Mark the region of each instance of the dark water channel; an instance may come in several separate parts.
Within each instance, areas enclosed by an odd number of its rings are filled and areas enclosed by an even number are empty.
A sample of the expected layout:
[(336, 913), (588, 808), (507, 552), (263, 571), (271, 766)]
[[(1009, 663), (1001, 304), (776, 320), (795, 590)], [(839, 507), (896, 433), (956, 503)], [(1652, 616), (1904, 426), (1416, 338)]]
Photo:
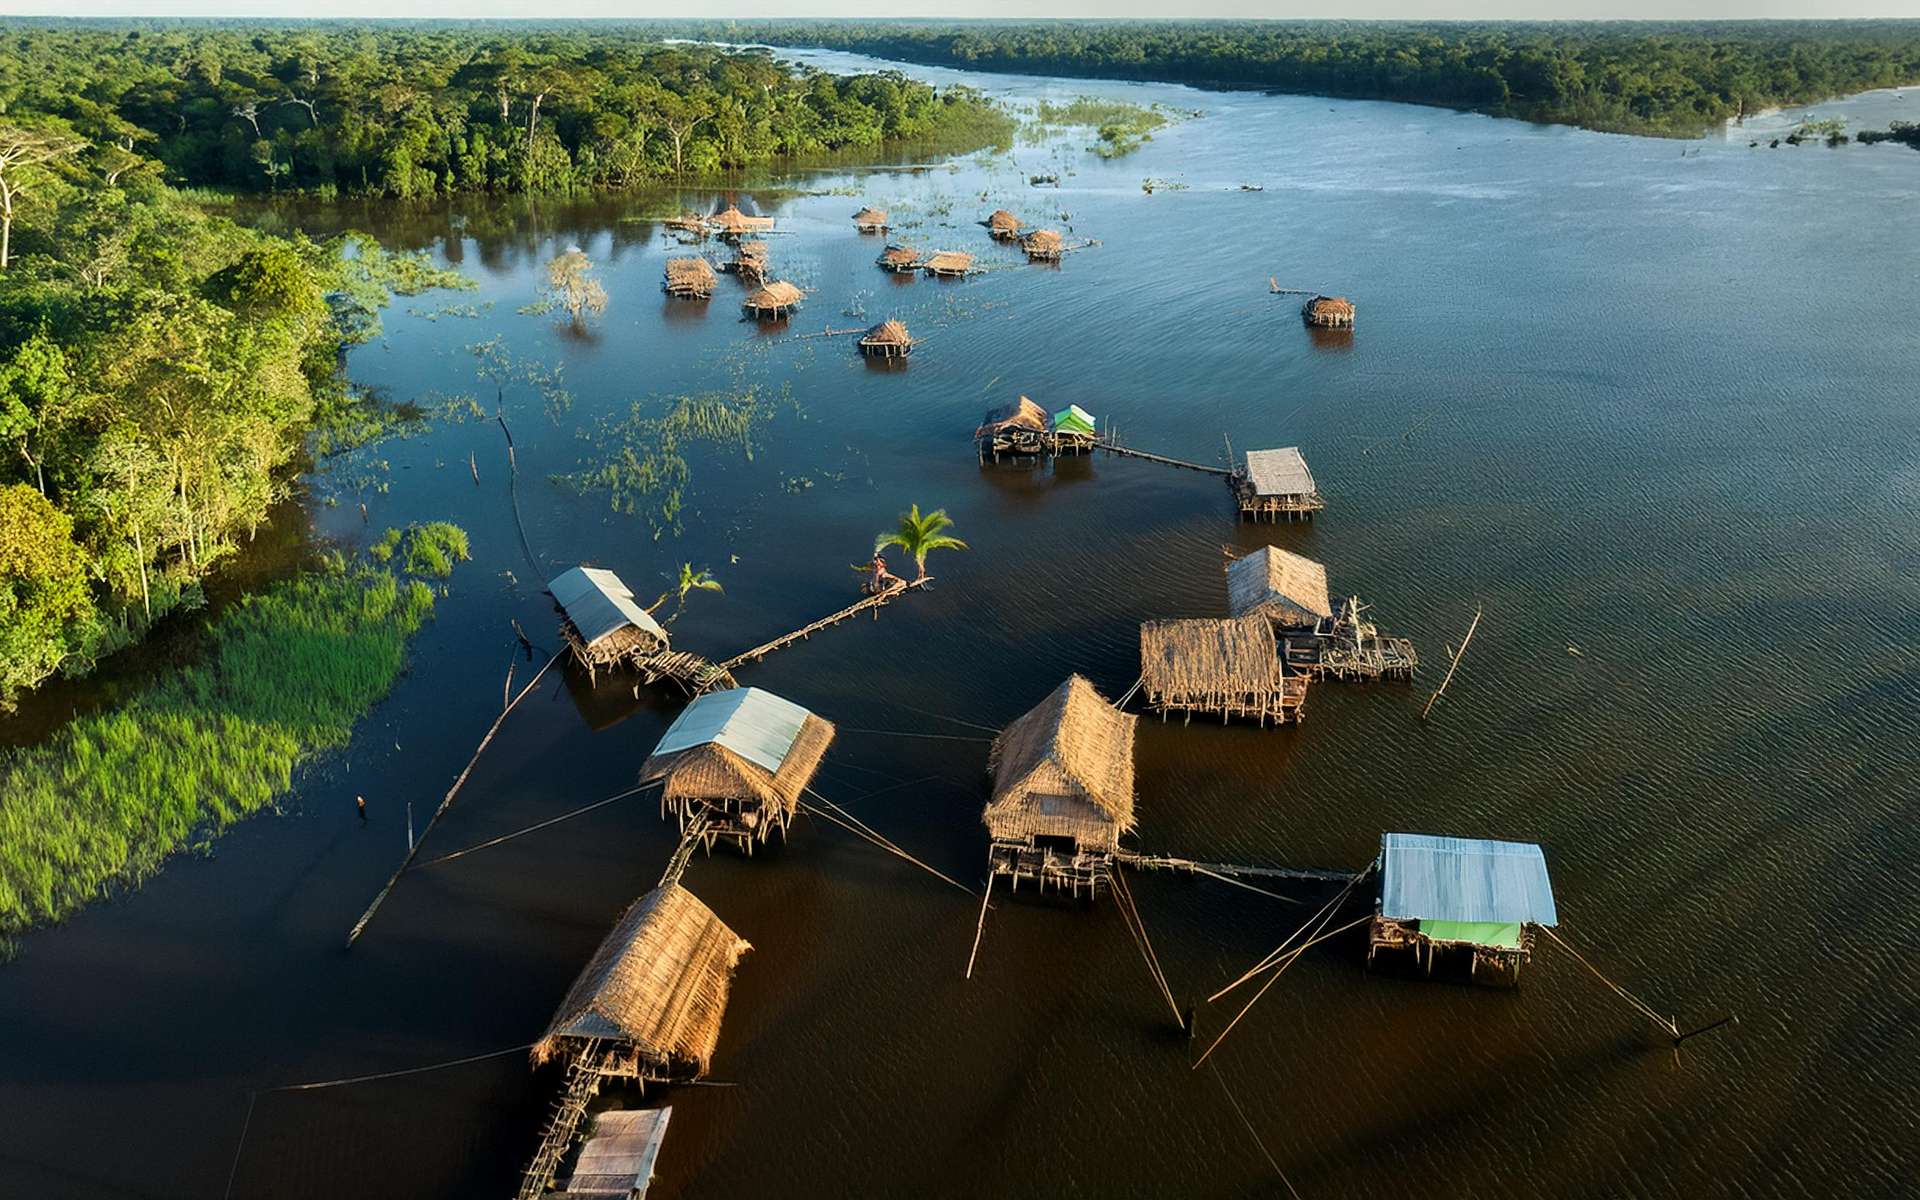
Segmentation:
[[(287, 802), (127, 896), (32, 937), (0, 972), (0, 1194), (218, 1196), (315, 1197), (507, 1196), (559, 1080), (512, 1055), (389, 1082), (259, 1097), (235, 1162), (250, 1089), (403, 1068), (532, 1042), (609, 923), (658, 877), (675, 839), (647, 801), (619, 805), (408, 878), (353, 952), (342, 937), (404, 849), (404, 806), (432, 807), (498, 710), (514, 620), (552, 646), (542, 575), (586, 560), (653, 594), (685, 559), (712, 567), (727, 592), (694, 596), (675, 634), (719, 658), (847, 603), (872, 536), (910, 502), (947, 508), (971, 551), (935, 557), (936, 588), (741, 671), (842, 726), (818, 787), (945, 872), (982, 877), (985, 737), (1077, 670), (1115, 696), (1135, 679), (1141, 618), (1223, 613), (1222, 548), (1280, 544), (1318, 558), (1428, 661), (1414, 687), (1316, 687), (1300, 728), (1142, 725), (1138, 846), (1213, 859), (1359, 868), (1389, 828), (1542, 842), (1566, 933), (1618, 978), (1688, 1022), (1737, 1011), (1742, 1024), (1675, 1052), (1551, 945), (1511, 993), (1364, 974), (1361, 943), (1338, 940), (1295, 965), (1220, 1051), (1218, 1071), (1301, 1196), (1898, 1196), (1920, 1172), (1915, 1123), (1920, 682), (1920, 156), (1899, 147), (1748, 149), (1785, 115), (1701, 144), (1624, 138), (1392, 105), (983, 76), (1012, 98), (1111, 93), (1202, 112), (1113, 163), (1083, 152), (1087, 130), (925, 173), (821, 171), (738, 195), (779, 217), (772, 261), (813, 295), (785, 330), (742, 324), (731, 277), (706, 306), (663, 297), (664, 197), (272, 213), (315, 232), (354, 225), (462, 268), (479, 290), (401, 300), (350, 371), (396, 399), (469, 393), (493, 408), (470, 344), (561, 369), (570, 407), (508, 389), (530, 563), (516, 529), (500, 427), (474, 419), (339, 458), (308, 482), (311, 537), (360, 545), (388, 525), (448, 517), (474, 542), (394, 695)], [(1278, 1185), (1211, 1071), (1194, 1072), (1113, 907), (999, 903), (971, 982), (961, 980), (976, 905), (830, 826), (806, 824), (772, 854), (695, 860), (686, 883), (749, 940), (713, 1073), (736, 1087), (679, 1089), (654, 1196), (1266, 1196)], [(510, 719), (434, 840), (449, 851), (621, 791), (678, 707), (671, 697), (553, 676)], [(1132, 444), (1209, 463), (1234, 447), (1301, 445), (1330, 503), (1310, 526), (1238, 526), (1219, 479), (1113, 458), (1031, 470), (980, 467), (968, 439), (982, 409), (1020, 395), (1109, 417)], [(609, 450), (604, 421), (677, 395), (752, 387), (784, 399), (747, 454), (696, 443), (679, 534), (550, 482)], [(1155, 875), (1135, 890), (1175, 990), (1203, 996), (1261, 955), (1310, 910), (1202, 881)], [(847, 217), (865, 201), (889, 206), (913, 245), (975, 250), (993, 270), (960, 284), (883, 275)], [(611, 305), (584, 333), (528, 314), (545, 260), (574, 244), (597, 262)], [(1101, 243), (1054, 268), (1026, 267), (974, 223), (999, 206)], [(870, 368), (845, 340), (794, 336), (893, 316), (927, 339), (904, 369)], [(1353, 296), (1357, 331), (1314, 338), (1269, 280)], [(1476, 606), (1487, 615), (1433, 720), (1417, 714)], [(1824, 107), (1877, 127), (1915, 104), (1884, 93)]]

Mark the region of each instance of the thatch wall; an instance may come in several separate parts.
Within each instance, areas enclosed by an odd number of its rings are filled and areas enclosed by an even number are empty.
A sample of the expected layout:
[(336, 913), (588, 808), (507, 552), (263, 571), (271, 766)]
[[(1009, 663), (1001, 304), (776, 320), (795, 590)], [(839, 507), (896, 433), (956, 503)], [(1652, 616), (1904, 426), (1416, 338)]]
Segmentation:
[(1051, 261), (1059, 259), (1065, 250), (1062, 236), (1056, 231), (1043, 229), (1027, 234), (1022, 240), (1023, 248), (1030, 259)]
[(1038, 706), (1011, 724), (995, 739), (988, 758), (994, 790), (982, 818), (994, 840), (1026, 841), (1036, 836), (1073, 837), (1081, 850), (1116, 850), (1119, 836), (1134, 827), (1134, 743), (1137, 718), (1114, 709), (1086, 679), (1074, 674)]
[(903, 272), (917, 269), (922, 265), (919, 251), (909, 247), (896, 245), (889, 245), (877, 260), (877, 264), (890, 271)]
[(1326, 570), (1322, 563), (1274, 546), (1260, 548), (1226, 565), (1229, 612), (1236, 617), (1260, 615), (1285, 628), (1309, 629), (1332, 614)]
[(964, 275), (970, 273), (974, 268), (975, 257), (970, 253), (955, 251), (940, 251), (926, 259), (923, 265), (927, 271), (936, 275)]
[(632, 1052), (656, 1077), (696, 1077), (706, 1074), (716, 1047), (736, 965), (749, 946), (696, 897), (675, 882), (648, 892), (627, 909), (568, 991), (548, 1029), (532, 1051), (536, 1063), (567, 1051), (569, 1041), (596, 1037), (613, 1041), (617, 1052)]
[(1180, 619), (1143, 622), (1140, 637), (1143, 692), (1148, 703), (1157, 708), (1221, 713), (1225, 716), (1283, 720), (1304, 702), (1307, 679), (1283, 676), (1274, 628), (1263, 616), (1228, 619)]
[(889, 319), (870, 328), (858, 343), (863, 352), (883, 356), (907, 355), (914, 347), (914, 340), (905, 324), (897, 319)]
[(642, 764), (639, 783), (663, 782), (663, 802), (668, 808), (700, 802), (752, 801), (789, 818), (797, 811), (802, 792), (813, 778), (835, 734), (834, 725), (809, 712), (778, 770), (773, 772), (718, 743), (708, 742), (679, 752), (652, 755)]
[(1343, 297), (1314, 296), (1303, 305), (1303, 315), (1309, 323), (1316, 326), (1338, 328), (1354, 326), (1356, 313), (1354, 304)]
[(1022, 223), (1015, 215), (1005, 209), (994, 211), (987, 219), (985, 224), (994, 238), (1005, 240), (1017, 237)]

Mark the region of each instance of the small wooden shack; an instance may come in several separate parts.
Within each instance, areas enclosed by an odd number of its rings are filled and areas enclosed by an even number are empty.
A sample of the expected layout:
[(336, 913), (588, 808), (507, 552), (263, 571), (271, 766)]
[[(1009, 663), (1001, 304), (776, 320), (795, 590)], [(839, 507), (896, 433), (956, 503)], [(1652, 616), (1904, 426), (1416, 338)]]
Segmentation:
[(852, 217), (858, 232), (867, 234), (884, 233), (889, 227), (889, 215), (887, 210), (873, 207), (864, 207)]
[(904, 323), (896, 319), (889, 319), (870, 328), (860, 340), (858, 344), (862, 353), (868, 356), (886, 358), (905, 357), (911, 353), (915, 342)]
[(1302, 309), (1303, 318), (1309, 325), (1322, 328), (1351, 329), (1355, 323), (1355, 305), (1344, 297), (1332, 297), (1316, 295), (1305, 302)]
[(1437, 958), (1464, 963), (1470, 980), (1517, 984), (1520, 967), (1529, 959), (1536, 928), (1557, 926), (1557, 912), (1542, 849), (1537, 844), (1398, 833), (1383, 834), (1380, 861), (1380, 891), (1369, 935), (1369, 965), (1381, 950), (1410, 951), (1431, 975)]
[(716, 1046), (736, 964), (750, 947), (693, 894), (674, 882), (647, 893), (626, 910), (568, 991), (545, 1034), (532, 1049), (536, 1065), (558, 1057), (571, 1063), (585, 1055), (595, 1056), (587, 1065), (599, 1074), (645, 1081), (684, 1081), (706, 1075)]
[(707, 218), (696, 212), (688, 211), (669, 218), (665, 222), (667, 228), (681, 235), (695, 239), (704, 239), (709, 232)]
[(703, 843), (708, 850), (717, 839), (732, 840), (748, 853), (777, 830), (783, 836), (799, 806), (801, 793), (811, 781), (834, 735), (834, 726), (800, 706), (758, 688), (735, 688), (701, 695), (673, 722), (640, 771), (640, 784), (661, 783), (661, 814), (674, 813), (683, 831), (694, 817), (704, 821)]
[(927, 273), (937, 277), (948, 278), (962, 278), (976, 271), (974, 255), (958, 251), (940, 251), (927, 258), (922, 265)]
[(1044, 229), (1031, 232), (1022, 239), (1022, 247), (1029, 261), (1056, 262), (1060, 261), (1064, 253), (1064, 242), (1061, 234), (1053, 230)]
[(1277, 547), (1266, 545), (1226, 564), (1228, 611), (1235, 617), (1260, 616), (1270, 621), (1280, 632), (1313, 632), (1320, 622), (1333, 616), (1324, 564)]
[(1231, 479), (1243, 517), (1254, 519), (1310, 519), (1313, 513), (1325, 507), (1325, 501), (1316, 488), (1313, 477), (1297, 446), (1277, 449), (1247, 451), (1242, 469), (1234, 473)]
[(599, 671), (625, 663), (630, 665), (669, 648), (669, 633), (638, 603), (633, 593), (612, 570), (589, 567), (574, 567), (550, 582), (547, 589), (563, 612), (559, 630), (579, 663), (588, 669), (591, 681)]
[(991, 874), (1009, 876), (1015, 890), (1022, 878), (1091, 897), (1108, 884), (1120, 836), (1134, 828), (1134, 744), (1137, 718), (1113, 708), (1087, 680), (1074, 674), (1043, 702), (1000, 732), (988, 755), (993, 791), (982, 817), (990, 836), (989, 863)]
[(736, 242), (733, 257), (722, 266), (723, 270), (733, 273), (749, 283), (757, 284), (764, 283), (768, 270), (768, 247), (764, 241), (748, 240)]
[(1009, 241), (1018, 239), (1022, 225), (1021, 221), (1009, 211), (1003, 209), (994, 211), (984, 222), (991, 236), (996, 240)]
[(762, 216), (751, 216), (744, 213), (733, 203), (728, 208), (710, 218), (708, 223), (710, 228), (724, 238), (741, 238), (749, 234), (774, 229), (774, 218)]
[(923, 266), (920, 253), (912, 248), (900, 245), (889, 245), (877, 259), (876, 264), (886, 271), (897, 274), (911, 273)]
[(760, 286), (748, 295), (743, 302), (744, 309), (756, 318), (767, 319), (784, 317), (796, 309), (806, 295), (798, 286), (786, 281), (774, 281)]
[(1053, 453), (1065, 455), (1091, 453), (1098, 443), (1097, 418), (1076, 404), (1070, 404), (1067, 408), (1053, 413), (1051, 433)]
[(1038, 405), (1023, 394), (1016, 402), (989, 410), (975, 432), (978, 453), (983, 461), (989, 458), (997, 460), (1003, 455), (1031, 456), (1046, 453), (1051, 440), (1048, 414)]
[(1236, 717), (1265, 724), (1302, 720), (1309, 677), (1288, 672), (1281, 658), (1273, 627), (1264, 616), (1227, 619), (1199, 618), (1148, 621), (1140, 626), (1141, 694), (1147, 706), (1164, 714), (1170, 712), (1219, 714), (1223, 722)]
[(644, 1200), (672, 1112), (670, 1105), (658, 1108), (629, 1110), (615, 1108), (596, 1115), (566, 1183), (554, 1194), (569, 1197), (596, 1197), (605, 1200)]
[(717, 275), (704, 257), (680, 257), (667, 260), (665, 271), (665, 289), (670, 295), (681, 298), (703, 299), (710, 298), (717, 283)]

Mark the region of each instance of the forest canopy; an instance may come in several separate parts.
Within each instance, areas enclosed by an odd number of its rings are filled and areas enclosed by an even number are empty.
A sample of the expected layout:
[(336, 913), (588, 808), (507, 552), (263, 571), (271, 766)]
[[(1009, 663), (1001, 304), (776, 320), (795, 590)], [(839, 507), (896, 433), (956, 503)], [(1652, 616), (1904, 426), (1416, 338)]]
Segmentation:
[(1458, 106), (1506, 116), (1622, 132), (1691, 135), (1746, 113), (1920, 81), (1920, 21), (1491, 23), (1487, 22), (1166, 22), (1042, 21), (1011, 23), (895, 21), (680, 22), (667, 27), (683, 36), (835, 48), (919, 63), (975, 69), (1270, 88), (1290, 92)]

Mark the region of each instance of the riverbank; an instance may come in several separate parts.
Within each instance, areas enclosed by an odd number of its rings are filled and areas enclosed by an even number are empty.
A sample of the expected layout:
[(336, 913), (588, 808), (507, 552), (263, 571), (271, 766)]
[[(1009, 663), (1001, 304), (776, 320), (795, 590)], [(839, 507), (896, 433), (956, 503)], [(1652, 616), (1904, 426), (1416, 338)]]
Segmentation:
[(156, 683), (115, 710), (79, 717), (49, 740), (0, 761), (0, 948), (30, 927), (55, 922), (119, 887), (136, 886), (189, 843), (199, 845), (286, 793), (302, 760), (348, 743), (355, 722), (384, 695), (404, 668), (408, 641), (434, 611), (434, 589), (412, 573), (442, 578), (466, 552), (465, 535), (453, 526), (436, 525), (409, 532), (397, 560), (406, 565), (401, 574), (335, 562), (331, 568), (282, 582), (232, 607), (210, 628), (205, 658)]

